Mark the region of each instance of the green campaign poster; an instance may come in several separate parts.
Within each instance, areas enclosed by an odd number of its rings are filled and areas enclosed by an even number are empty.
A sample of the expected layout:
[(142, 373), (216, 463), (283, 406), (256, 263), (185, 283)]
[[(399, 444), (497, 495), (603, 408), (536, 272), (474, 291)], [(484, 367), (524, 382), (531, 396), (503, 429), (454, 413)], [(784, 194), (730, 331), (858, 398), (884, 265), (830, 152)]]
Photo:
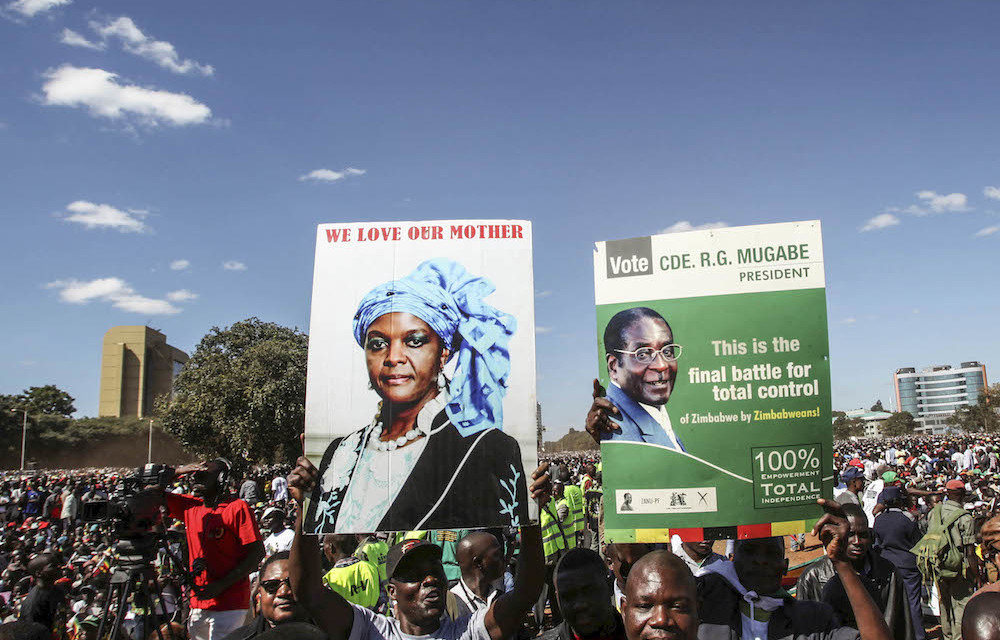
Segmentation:
[(674, 533), (686, 540), (759, 537), (805, 532), (822, 513), (815, 499), (833, 495), (830, 377), (825, 288), (820, 221), (809, 221), (685, 232), (597, 243), (594, 256), (599, 378), (611, 402), (620, 410), (616, 431), (600, 444), (603, 464), (605, 536), (609, 542), (666, 542)]

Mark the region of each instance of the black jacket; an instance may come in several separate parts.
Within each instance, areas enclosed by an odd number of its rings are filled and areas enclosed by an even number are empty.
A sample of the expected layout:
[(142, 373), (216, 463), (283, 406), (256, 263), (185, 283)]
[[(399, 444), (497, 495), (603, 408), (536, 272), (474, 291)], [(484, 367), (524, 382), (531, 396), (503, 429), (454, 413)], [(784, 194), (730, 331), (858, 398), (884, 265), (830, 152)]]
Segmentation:
[[(860, 640), (860, 635), (856, 629), (841, 626), (832, 609), (827, 604), (786, 598), (785, 604), (772, 613), (768, 626), (768, 640)], [(742, 624), (739, 606), (742, 598), (723, 577), (715, 574), (707, 574), (697, 578), (700, 625), (698, 632), (698, 640), (740, 640), (742, 633)]]
[[(541, 640), (575, 640), (574, 632), (569, 628), (568, 623), (564, 620), (561, 624), (545, 632), (540, 636)], [(626, 640), (626, 637), (621, 616), (616, 610), (612, 610), (616, 621), (616, 628), (612, 636), (617, 640)]]
[[(861, 582), (883, 614), (884, 619), (895, 640), (904, 640), (914, 637), (909, 605), (903, 582), (892, 563), (875, 553), (870, 551), (868, 555), (868, 571), (859, 575)], [(839, 575), (834, 575), (823, 589), (822, 601), (830, 605), (845, 624), (857, 628), (857, 623)]]
[(805, 600), (818, 602), (822, 601), (823, 588), (835, 574), (831, 560), (825, 554), (808, 566), (798, 578), (796, 586), (796, 599)]

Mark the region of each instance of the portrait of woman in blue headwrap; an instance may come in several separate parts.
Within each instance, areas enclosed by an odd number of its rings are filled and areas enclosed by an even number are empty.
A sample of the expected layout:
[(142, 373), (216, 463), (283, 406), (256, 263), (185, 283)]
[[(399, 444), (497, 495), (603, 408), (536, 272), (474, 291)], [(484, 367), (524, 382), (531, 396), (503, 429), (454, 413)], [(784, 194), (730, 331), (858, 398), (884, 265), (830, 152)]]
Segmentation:
[[(376, 286), (360, 302), (353, 320), (353, 337), (363, 351), (370, 385), (380, 399), (372, 422), (328, 445), (319, 468), (320, 480), (312, 496), (306, 522), (316, 533), (338, 533), (505, 526), (527, 524), (527, 489), (518, 440), (503, 432), (503, 400), (508, 388), (511, 367), (508, 345), (516, 329), (516, 319), (484, 301), (496, 289), (488, 279), (470, 274), (461, 264), (447, 258), (425, 260), (408, 276)], [(446, 375), (446, 364), (453, 373), (450, 380)]]

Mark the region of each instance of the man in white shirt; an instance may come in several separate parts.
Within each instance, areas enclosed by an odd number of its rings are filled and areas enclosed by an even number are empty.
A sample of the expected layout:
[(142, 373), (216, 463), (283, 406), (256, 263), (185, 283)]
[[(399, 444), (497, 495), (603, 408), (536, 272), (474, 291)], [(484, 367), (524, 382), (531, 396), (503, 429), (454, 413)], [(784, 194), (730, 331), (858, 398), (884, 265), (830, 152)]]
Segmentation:
[(75, 483), (70, 483), (63, 492), (63, 504), (60, 516), (63, 521), (64, 531), (69, 531), (75, 524), (79, 516), (80, 500), (76, 494), (77, 490)]
[(587, 416), (586, 429), (595, 440), (621, 440), (657, 444), (674, 450), (685, 451), (683, 444), (674, 432), (666, 407), (676, 380), (681, 347), (675, 343), (671, 327), (659, 313), (646, 307), (634, 307), (615, 314), (605, 328), (604, 341), (610, 384), (605, 398), (603, 389), (598, 381), (594, 381), (593, 402)]
[(282, 475), (276, 475), (271, 482), (272, 501), (283, 506), (288, 498), (288, 490), (287, 480)]
[(269, 557), (274, 554), (283, 551), (289, 551), (294, 537), (294, 531), (285, 527), (285, 514), (281, 509), (274, 507), (268, 507), (264, 512), (261, 518), (261, 529), (269, 531), (270, 535), (264, 540), (265, 556)]
[[(388, 618), (348, 602), (338, 594), (322, 587), (320, 550), (315, 536), (301, 535), (302, 513), (300, 508), (290, 560), (290, 581), (293, 592), (312, 616), (317, 626), (331, 638), (342, 640), (411, 640), (415, 636), (423, 636), (430, 640), (503, 640), (518, 634), (525, 616), (538, 599), (545, 581), (545, 566), (540, 528), (536, 525), (521, 527), (522, 543), (519, 568), (512, 590), (495, 598), (488, 606), (482, 607), (470, 616), (463, 616), (453, 620), (443, 615), (447, 599), (447, 581), (441, 559), (441, 547), (416, 539), (407, 539), (391, 548), (386, 559), (387, 593), (394, 602), (394, 618)], [(314, 489), (320, 472), (306, 457), (300, 457), (289, 478), (289, 496), (300, 504)], [(539, 504), (547, 504), (551, 494), (551, 484), (545, 463), (534, 471), (528, 490), (532, 498)]]
[(487, 608), (499, 594), (495, 584), (502, 577), (503, 567), (503, 553), (499, 542), (493, 534), (481, 531), (470, 533), (458, 542), (456, 556), (461, 572), (460, 581), (449, 590), (456, 598), (459, 616), (470, 615), (483, 608)]
[(729, 562), (726, 558), (713, 551), (713, 541), (680, 542), (675, 545), (672, 538), (672, 552), (682, 559), (695, 577), (703, 575), (707, 567), (717, 562)]
[(878, 503), (878, 497), (886, 485), (886, 475), (891, 474), (889, 482), (895, 481), (896, 475), (894, 472), (888, 471), (886, 465), (880, 465), (876, 471), (879, 475), (875, 479), (865, 487), (862, 499), (862, 507), (868, 519), (870, 528), (874, 526), (874, 510)]

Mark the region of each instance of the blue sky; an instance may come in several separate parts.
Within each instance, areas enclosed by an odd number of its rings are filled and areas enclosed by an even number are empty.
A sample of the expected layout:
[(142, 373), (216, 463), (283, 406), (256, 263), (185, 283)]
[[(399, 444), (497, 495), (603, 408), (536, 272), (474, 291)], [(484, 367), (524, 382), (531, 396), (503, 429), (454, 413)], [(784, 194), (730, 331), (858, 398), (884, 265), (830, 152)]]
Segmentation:
[(818, 218), (823, 220), (835, 409), (887, 402), (894, 369), (978, 359), (990, 366), (1000, 361), (995, 336), (997, 245), (1000, 240), (1000, 95), (997, 3), (511, 1), (303, 2), (290, 6), (251, 2), (145, 3), (80, 0), (5, 0), (0, 19), (0, 209), (7, 242), (0, 258), (6, 300), (0, 320), (0, 393), (51, 383), (71, 392), (81, 415), (96, 415), (101, 337), (111, 325), (147, 323), (165, 332), (172, 345), (191, 351), (207, 330), (251, 316), (308, 329), (315, 224), (327, 222), (475, 218), (527, 218), (534, 222), (539, 399), (553, 436), (582, 423), (589, 401), (594, 342), (592, 242), (715, 223), (742, 225)]

